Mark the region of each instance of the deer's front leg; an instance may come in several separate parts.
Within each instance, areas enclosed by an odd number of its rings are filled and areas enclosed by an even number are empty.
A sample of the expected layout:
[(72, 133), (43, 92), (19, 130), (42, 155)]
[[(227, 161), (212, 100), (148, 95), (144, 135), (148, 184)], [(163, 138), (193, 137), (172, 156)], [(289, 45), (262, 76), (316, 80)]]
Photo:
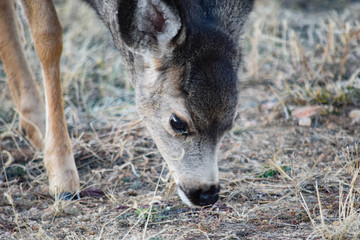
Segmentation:
[(50, 185), (50, 192), (54, 194), (75, 193), (79, 191), (79, 178), (73, 156), (71, 140), (68, 134), (64, 111), (64, 105), (62, 95), (60, 73), (60, 60), (62, 49), (62, 28), (58, 19), (52, 0), (21, 0), (30, 25), (36, 51), (41, 63), (43, 70), (45, 86), (46, 114), (45, 158), (45, 165), (48, 172)]
[(0, 57), (4, 66), (8, 79), (9, 85), (13, 99), (19, 115), (20, 123), (19, 125), (21, 130), (24, 129), (28, 138), (35, 147), (39, 149), (43, 149), (43, 144), (45, 132), (45, 112), (44, 103), (37, 84), (26, 59), (21, 40), (21, 36), (18, 28), (19, 25), (15, 10), (15, 4), (13, 0), (0, 0)]

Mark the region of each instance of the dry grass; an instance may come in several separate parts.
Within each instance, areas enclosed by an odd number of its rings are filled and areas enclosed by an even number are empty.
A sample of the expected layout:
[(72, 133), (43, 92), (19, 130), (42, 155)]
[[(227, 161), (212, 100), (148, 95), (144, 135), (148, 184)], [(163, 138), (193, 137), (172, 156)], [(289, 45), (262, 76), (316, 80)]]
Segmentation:
[[(340, 170), (349, 170), (350, 178), (344, 181), (339, 181), (339, 190), (338, 217), (337, 221), (330, 220), (324, 213), (322, 206), (322, 202), (318, 187), (318, 183), (316, 181), (316, 191), (318, 202), (318, 209), (317, 209), (311, 213), (308, 208), (305, 200), (302, 196), (302, 201), (301, 203), (306, 210), (314, 229), (313, 233), (307, 239), (316, 239), (320, 238), (337, 240), (346, 239), (358, 239), (360, 235), (360, 224), (359, 199), (360, 195), (359, 188), (359, 168), (358, 145), (352, 146), (355, 150), (355, 156), (350, 155), (349, 148), (344, 154), (349, 162)], [(314, 218), (320, 219), (320, 221), (313, 220)], [(344, 190), (344, 185), (346, 186)]]
[[(345, 7), (339, 11), (331, 10), (327, 0), (314, 0), (310, 8), (300, 5), (306, 1), (273, 1), (259, 0), (244, 33), (244, 62), (240, 75), (242, 87), (238, 117), (234, 128), (225, 138), (220, 151), (221, 200), (212, 208), (196, 210), (187, 208), (176, 195), (169, 178), (170, 174), (150, 137), (136, 113), (133, 92), (124, 72), (122, 61), (107, 32), (93, 12), (76, 1), (57, 0), (57, 6), (64, 29), (64, 53), (62, 59), (62, 73), (66, 115), (77, 165), (80, 173), (83, 196), (81, 200), (69, 202), (55, 201), (48, 193), (48, 185), (41, 152), (36, 152), (24, 137), (17, 131), (18, 117), (11, 102), (6, 79), (0, 64), (0, 155), (1, 159), (0, 194), (0, 239), (359, 239), (360, 231), (359, 195), (360, 189), (358, 177), (359, 169), (358, 143), (359, 125), (352, 125), (348, 113), (351, 109), (359, 107), (360, 71), (360, 4), (351, 1), (341, 0)], [(291, 111), (303, 105), (320, 105), (332, 110), (313, 117), (312, 127), (301, 127), (289, 117)], [(40, 82), (41, 71), (31, 44), (25, 49), (35, 73)]]
[(265, 4), (272, 5), (267, 12), (259, 7), (257, 11), (264, 16), (255, 20), (248, 35), (250, 51), (250, 56), (245, 64), (244, 78), (249, 81), (270, 81), (278, 91), (286, 94), (284, 97), (287, 103), (301, 105), (318, 103), (332, 105), (336, 107), (342, 107), (350, 105), (359, 106), (360, 87), (359, 78), (359, 55), (358, 47), (360, 43), (360, 36), (359, 13), (346, 8), (340, 13), (333, 11), (315, 14), (307, 14), (300, 11), (281, 9), (277, 1)]

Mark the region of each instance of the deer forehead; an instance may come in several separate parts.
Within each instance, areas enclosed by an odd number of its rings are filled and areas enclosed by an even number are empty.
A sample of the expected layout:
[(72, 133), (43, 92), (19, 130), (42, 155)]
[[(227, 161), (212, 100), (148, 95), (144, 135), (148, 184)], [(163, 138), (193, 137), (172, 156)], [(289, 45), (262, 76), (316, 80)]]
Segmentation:
[[(159, 59), (151, 59), (145, 75), (151, 83), (152, 89), (148, 88), (152, 92), (151, 96), (158, 101), (162, 101), (162, 103), (153, 104), (153, 106), (159, 106), (158, 114), (165, 114), (168, 118), (172, 112), (180, 112), (191, 120), (196, 128), (200, 133), (210, 129), (212, 131), (219, 132), (219, 135), (231, 126), (235, 114), (237, 102), (237, 81), (235, 71), (230, 63), (221, 59), (210, 59), (206, 56), (207, 61), (201, 58), (194, 62), (185, 62), (185, 64), (175, 64), (173, 60), (170, 64)], [(160, 106), (164, 106), (165, 104), (166, 108)]]

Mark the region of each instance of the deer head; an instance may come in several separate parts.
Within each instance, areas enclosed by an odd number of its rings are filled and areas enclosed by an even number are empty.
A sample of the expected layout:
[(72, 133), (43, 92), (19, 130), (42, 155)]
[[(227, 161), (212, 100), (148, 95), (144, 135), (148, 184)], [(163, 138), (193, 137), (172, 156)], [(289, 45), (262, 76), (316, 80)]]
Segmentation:
[(173, 174), (181, 199), (190, 206), (201, 206), (213, 204), (219, 199), (219, 185), (218, 154), (220, 143), (226, 133), (232, 126), (236, 113), (238, 98), (237, 72), (240, 61), (240, 49), (238, 44), (241, 27), (252, 6), (252, 1), (229, 0), (224, 1), (188, 0), (179, 1), (165, 0), (123, 0), (118, 3), (116, 24), (108, 21), (108, 25), (119, 48), (127, 60), (135, 89), (137, 106), (140, 113), (158, 148)]

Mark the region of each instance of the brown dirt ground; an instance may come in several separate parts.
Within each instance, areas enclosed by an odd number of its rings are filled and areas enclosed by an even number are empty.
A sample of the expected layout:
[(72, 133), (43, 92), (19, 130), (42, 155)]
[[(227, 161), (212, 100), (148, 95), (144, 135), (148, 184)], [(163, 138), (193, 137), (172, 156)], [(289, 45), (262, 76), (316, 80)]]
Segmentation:
[[(303, 69), (294, 63), (287, 64), (292, 55), (276, 56), (281, 37), (277, 30), (285, 26), (284, 22), (299, 35), (306, 57), (321, 44), (321, 39), (314, 44), (301, 34), (320, 22), (328, 23), (331, 18), (336, 26), (346, 23), (360, 27), (360, 5), (354, 1), (344, 1), (344, 7), (332, 6), (321, 1), (314, 1), (317, 5), (310, 7), (302, 1), (282, 5), (276, 1), (260, 1), (250, 19), (244, 36), (244, 70), (240, 73), (242, 85), (238, 115), (235, 126), (222, 142), (219, 162), (222, 191), (220, 201), (210, 209), (191, 209), (183, 204), (172, 187), (171, 181), (158, 178), (166, 178), (168, 171), (153, 142), (136, 112), (133, 92), (126, 79), (119, 55), (112, 44), (108, 33), (88, 8), (73, 1), (59, 1), (57, 6), (64, 28), (64, 52), (62, 60), (63, 84), (67, 120), (83, 189), (81, 200), (66, 202), (55, 201), (48, 193), (46, 173), (42, 162), (43, 154), (33, 149), (17, 129), (17, 115), (11, 102), (5, 75), (0, 64), (0, 150), (1, 154), (0, 197), (0, 239), (142, 239), (260, 239), (359, 239), (360, 233), (359, 198), (359, 184), (356, 178), (358, 171), (357, 145), (359, 141), (359, 123), (351, 123), (349, 112), (360, 105), (359, 97), (352, 102), (312, 116), (311, 127), (299, 126), (297, 120), (287, 116), (286, 111), (299, 108), (299, 103), (285, 93), (283, 80), (301, 82)], [(342, 76), (349, 76), (360, 67), (360, 47), (353, 46), (353, 56)], [(26, 50), (36, 75), (40, 80), (41, 72), (31, 45), (27, 45)], [(347, 214), (341, 215), (348, 195), (354, 198)], [(326, 68), (326, 72), (337, 76), (335, 64)], [(263, 30), (261, 36), (256, 35), (256, 26)], [(258, 50), (253, 52), (253, 45), (258, 46)], [(309, 56), (310, 69), (313, 63)]]

